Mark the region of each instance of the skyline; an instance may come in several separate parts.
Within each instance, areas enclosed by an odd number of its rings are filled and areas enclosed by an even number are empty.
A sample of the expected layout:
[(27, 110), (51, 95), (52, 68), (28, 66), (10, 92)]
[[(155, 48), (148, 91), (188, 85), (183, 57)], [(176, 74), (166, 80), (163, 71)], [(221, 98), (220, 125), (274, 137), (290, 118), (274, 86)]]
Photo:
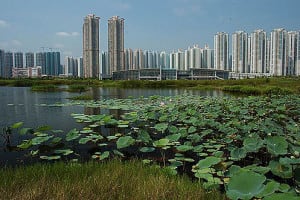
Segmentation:
[(42, 47), (50, 47), (61, 52), (63, 56), (72, 56), (77, 57), (82, 56), (82, 26), (84, 17), (91, 13), (100, 17), (100, 51), (107, 51), (107, 23), (109, 18), (116, 15), (125, 19), (125, 48), (164, 51), (169, 51), (186, 48), (195, 44), (202, 46), (206, 44), (213, 48), (214, 35), (218, 32), (225, 32), (231, 34), (240, 29), (250, 33), (257, 29), (263, 29), (269, 33), (276, 28), (284, 28), (289, 31), (300, 29), (298, 21), (300, 14), (297, 9), (300, 5), (300, 1), (294, 0), (281, 1), (261, 0), (243, 1), (231, 0), (173, 0), (159, 1), (117, 0), (86, 1), (80, 0), (49, 1), (41, 0), (30, 0), (25, 2), (18, 0), (7, 0), (1, 3), (0, 12), (0, 48), (9, 51), (35, 52), (42, 51)]

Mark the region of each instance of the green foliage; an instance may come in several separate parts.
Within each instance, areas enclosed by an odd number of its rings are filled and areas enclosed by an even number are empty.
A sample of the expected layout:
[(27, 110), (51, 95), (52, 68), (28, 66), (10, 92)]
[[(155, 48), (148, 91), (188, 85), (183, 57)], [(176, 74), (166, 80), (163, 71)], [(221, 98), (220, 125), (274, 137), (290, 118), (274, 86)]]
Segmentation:
[(251, 199), (259, 194), (263, 191), (265, 187), (263, 183), (265, 182), (266, 178), (266, 177), (257, 173), (249, 171), (240, 171), (231, 177), (227, 186), (226, 193), (230, 199), (236, 199), (234, 200), (241, 199)]
[[(281, 192), (285, 193), (294, 190), (292, 165), (300, 163), (299, 153), (300, 149), (299, 137), (300, 117), (300, 97), (296, 95), (270, 96), (256, 96), (233, 98), (226, 97), (222, 98), (205, 97), (189, 95), (163, 97), (157, 96), (146, 98), (142, 97), (135, 99), (131, 98), (125, 99), (103, 99), (93, 102), (72, 102), (62, 106), (72, 105), (76, 106), (99, 107), (104, 110), (120, 110), (121, 116), (106, 114), (93, 115), (79, 114), (72, 114), (75, 120), (86, 125), (81, 131), (74, 129), (65, 134), (60, 133), (59, 138), (55, 140), (56, 134), (50, 127), (41, 127), (33, 131), (34, 134), (28, 134), (30, 139), (25, 140), (19, 147), (33, 151), (43, 145), (49, 146), (50, 150), (46, 152), (39, 151), (34, 155), (47, 156), (41, 158), (50, 160), (54, 156), (61, 156), (60, 159), (65, 159), (62, 153), (56, 152), (62, 147), (56, 147), (54, 143), (65, 144), (63, 148), (72, 150), (72, 156), (81, 157), (80, 153), (74, 153), (78, 146), (85, 145), (83, 149), (90, 146), (94, 148), (91, 157), (97, 160), (104, 160), (109, 158), (130, 156), (143, 158), (148, 163), (156, 163), (167, 168), (173, 175), (180, 166), (187, 173), (193, 172), (194, 176), (202, 182), (205, 188), (225, 187), (230, 198), (265, 198)], [(247, 188), (238, 188), (234, 190), (247, 177), (253, 175), (253, 179), (249, 180)], [(253, 83), (252, 88), (267, 82), (263, 79)], [(24, 134), (31, 132), (24, 129), (16, 129)], [(235, 82), (230, 83), (240, 85), (241, 81)], [(255, 182), (259, 188), (253, 187)], [(287, 182), (291, 185), (283, 185)], [(268, 82), (272, 84), (272, 79)]]

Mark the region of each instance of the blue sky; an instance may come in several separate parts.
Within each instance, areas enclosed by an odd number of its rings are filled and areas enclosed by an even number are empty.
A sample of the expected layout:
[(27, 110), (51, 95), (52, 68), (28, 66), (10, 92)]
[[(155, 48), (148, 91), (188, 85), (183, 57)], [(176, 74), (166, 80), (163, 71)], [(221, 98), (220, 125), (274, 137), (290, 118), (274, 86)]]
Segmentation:
[(216, 32), (224, 31), (230, 34), (238, 30), (244, 30), (249, 33), (256, 29), (263, 29), (269, 32), (275, 28), (284, 28), (288, 30), (300, 30), (300, 0), (1, 0), (0, 5), (0, 48), (12, 51), (30, 51), (34, 52), (41, 51), (41, 47), (58, 48), (64, 55), (81, 56), (82, 52), (82, 26), (84, 17), (89, 13), (93, 13), (100, 17), (100, 47), (102, 51), (107, 51), (107, 20), (112, 16), (117, 15), (125, 19), (125, 48), (165, 51), (184, 49), (197, 43), (202, 47), (206, 44), (213, 48), (213, 37)]

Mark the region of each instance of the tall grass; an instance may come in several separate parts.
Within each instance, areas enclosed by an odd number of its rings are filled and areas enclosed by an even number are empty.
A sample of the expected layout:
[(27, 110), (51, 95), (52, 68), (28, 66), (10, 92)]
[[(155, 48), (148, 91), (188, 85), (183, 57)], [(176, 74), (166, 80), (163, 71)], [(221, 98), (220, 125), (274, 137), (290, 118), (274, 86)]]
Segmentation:
[(72, 163), (66, 164), (61, 162), (53, 164), (36, 164), (32, 166), (22, 167), (14, 169), (0, 169), (0, 199), (106, 199), (185, 199), (200, 199), (211, 200), (226, 199), (225, 195), (221, 194), (217, 191), (207, 191), (203, 190), (198, 182), (192, 182), (188, 177), (174, 176), (170, 175), (165, 171), (154, 166), (145, 166), (139, 161), (130, 161), (123, 163), (117, 160), (113, 160), (101, 164), (93, 162), (82, 164)]

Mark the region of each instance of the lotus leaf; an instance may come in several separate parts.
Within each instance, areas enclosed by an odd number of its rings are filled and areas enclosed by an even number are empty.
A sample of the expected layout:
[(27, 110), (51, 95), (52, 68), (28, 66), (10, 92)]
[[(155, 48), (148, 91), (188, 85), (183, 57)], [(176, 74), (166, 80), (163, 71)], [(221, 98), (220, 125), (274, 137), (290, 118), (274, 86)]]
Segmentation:
[(66, 136), (66, 141), (69, 141), (74, 140), (80, 137), (81, 133), (80, 135), (79, 132), (77, 129), (73, 129), (69, 131)]
[(153, 142), (153, 145), (154, 147), (163, 148), (168, 146), (171, 145), (170, 142), (170, 140), (166, 138), (164, 138)]
[(263, 141), (260, 137), (256, 136), (258, 137), (253, 137), (244, 139), (243, 143), (244, 147), (244, 149), (248, 152), (256, 152), (262, 147), (264, 142)]
[(199, 161), (196, 165), (197, 168), (201, 169), (208, 168), (221, 162), (222, 160), (221, 158), (210, 156), (211, 157), (207, 157), (204, 159)]
[(130, 136), (124, 136), (122, 137), (121, 137), (117, 140), (116, 145), (117, 143), (117, 148), (119, 149), (128, 147), (134, 144), (135, 143), (135, 139), (134, 139)]
[(85, 144), (90, 141), (91, 141), (91, 139), (87, 137), (83, 138), (82, 137), (79, 141), (79, 144)]
[(246, 157), (246, 152), (244, 148), (235, 148), (231, 151), (230, 155), (233, 161), (234, 160), (240, 160)]
[(188, 130), (189, 135), (190, 134), (196, 132), (197, 130), (194, 126), (190, 126)]
[(279, 191), (284, 192), (284, 193), (289, 191), (290, 190), (290, 186), (287, 184), (283, 183), (282, 185), (281, 183), (278, 189)]
[(140, 151), (144, 153), (151, 152), (152, 152), (156, 149), (152, 147), (143, 147), (139, 149), (141, 150)]
[(175, 142), (173, 141), (178, 141), (180, 139), (181, 135), (179, 132), (178, 134), (175, 134), (169, 135), (165, 138), (170, 139), (168, 140)]
[(24, 123), (25, 122), (16, 122), (18, 123), (14, 123), (11, 127), (12, 129), (16, 129), (21, 127)]
[(55, 150), (54, 153), (59, 154), (61, 154), (65, 156), (69, 155), (73, 153), (73, 150), (69, 149), (65, 149), (61, 150)]
[(299, 200), (299, 196), (294, 195), (296, 194), (288, 193), (275, 193), (271, 195), (264, 198), (264, 200)]
[(172, 125), (171, 126), (170, 125), (168, 129), (170, 133), (176, 134), (178, 132), (178, 128), (176, 126)]
[(271, 181), (267, 183), (263, 191), (256, 196), (260, 198), (268, 196), (272, 194), (276, 191), (277, 191), (280, 185), (278, 182), (274, 181)]
[(57, 155), (55, 156), (40, 156), (41, 159), (46, 160), (57, 160), (61, 158), (61, 156)]
[(51, 143), (56, 144), (60, 142), (61, 142), (62, 138), (60, 137), (56, 137), (52, 139)]
[(116, 156), (117, 155), (121, 157), (124, 157), (124, 154), (121, 152), (117, 150), (113, 150), (113, 152)]
[(36, 132), (40, 132), (47, 131), (51, 130), (53, 128), (51, 126), (43, 125), (45, 126), (41, 126), (36, 129)]
[(287, 151), (288, 144), (284, 137), (280, 136), (273, 136), (271, 137), (267, 137), (266, 141), (267, 147), (268, 152), (269, 152), (274, 155), (284, 155), (288, 152)]
[(33, 129), (31, 128), (22, 128), (19, 132), (20, 135), (24, 135), (33, 131)]
[(138, 134), (137, 140), (139, 140), (145, 143), (146, 144), (147, 144), (152, 141), (150, 136), (148, 132), (145, 130), (140, 130), (139, 129)]
[(16, 147), (23, 149), (27, 149), (32, 146), (32, 140), (24, 140), (21, 144)]
[(32, 141), (32, 145), (39, 145), (44, 142), (48, 141), (50, 139), (54, 137), (52, 136), (46, 136), (44, 137), (36, 137), (31, 140)]
[(264, 183), (266, 179), (266, 177), (264, 176), (251, 171), (247, 171), (241, 170), (233, 175), (230, 179), (227, 186), (226, 191), (227, 196), (232, 199), (250, 199), (256, 196), (261, 193), (264, 189)]
[(164, 131), (168, 128), (168, 124), (166, 123), (159, 123), (154, 126), (154, 127), (157, 131), (162, 132), (166, 132)]
[(185, 152), (193, 149), (193, 146), (183, 145), (179, 145), (181, 146), (177, 146), (176, 149), (181, 152)]
[(273, 174), (282, 178), (291, 178), (292, 176), (292, 169), (291, 165), (283, 165), (278, 162), (278, 161), (273, 160), (269, 162), (269, 166), (268, 166), (271, 170)]

